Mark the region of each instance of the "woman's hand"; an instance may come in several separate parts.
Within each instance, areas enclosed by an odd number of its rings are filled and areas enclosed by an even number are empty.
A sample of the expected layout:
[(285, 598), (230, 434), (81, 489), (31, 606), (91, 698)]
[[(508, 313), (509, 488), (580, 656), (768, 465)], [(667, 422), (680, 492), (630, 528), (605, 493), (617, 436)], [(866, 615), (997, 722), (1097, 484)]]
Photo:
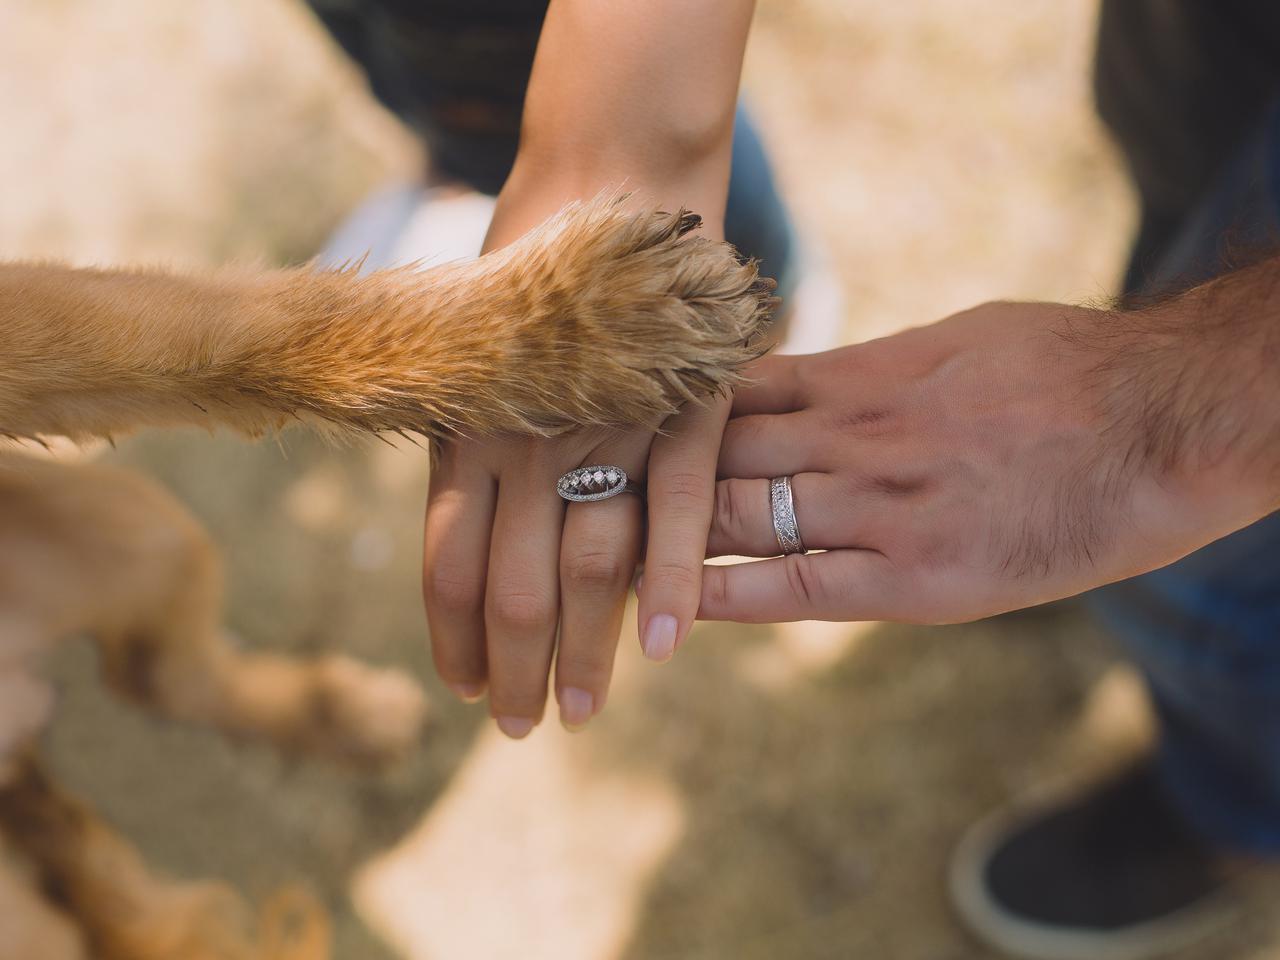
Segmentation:
[[(647, 558), (645, 595), (642, 604), (642, 649), (652, 660), (667, 660), (691, 627), (699, 603), (702, 563), (714, 497), (716, 453), (729, 402), (720, 398), (673, 416), (656, 442), (652, 432), (578, 434), (550, 440), (455, 442), (445, 446), (432, 476), (427, 515), (424, 581), (435, 661), (440, 674), (461, 697), (475, 699), (489, 689), (490, 711), (505, 734), (525, 736), (542, 717), (554, 651), (554, 685), (562, 722), (573, 729), (585, 723), (605, 705), (626, 598), (643, 547)], [(649, 526), (645, 544), (645, 504), (636, 495), (624, 494), (599, 502), (566, 504), (555, 492), (556, 479), (569, 470), (585, 464), (616, 464), (647, 487)]]
[[(489, 689), (490, 711), (507, 736), (524, 737), (542, 717), (553, 654), (561, 721), (573, 729), (604, 707), (626, 596), (644, 540), (644, 504), (632, 494), (566, 507), (554, 488), (559, 475), (583, 464), (616, 464), (648, 487), (650, 584), (642, 608), (643, 649), (654, 660), (668, 659), (690, 626), (698, 605), (701, 567), (714, 493), (714, 458), (727, 402), (680, 413), (667, 426), (670, 435), (654, 442), (654, 430), (573, 435), (551, 440), (456, 442), (446, 446), (432, 480), (426, 522), (424, 584), (436, 667), (457, 693), (471, 700)], [(570, 201), (620, 186), (632, 192), (636, 201), (694, 210), (703, 217), (703, 236), (722, 239), (738, 82), (753, 0), (666, 0), (638, 5), (556, 0), (544, 21), (524, 107), (520, 152), (499, 199), (485, 249), (504, 247)]]
[(1170, 305), (1151, 312), (1120, 313), (1047, 304), (993, 303), (893, 337), (812, 356), (765, 358), (753, 372), (757, 384), (738, 391), (722, 449), (709, 555), (775, 556), (780, 553), (770, 517), (769, 477), (792, 476), (797, 523), (806, 548), (828, 551), (729, 566), (707, 566), (699, 617), (762, 623), (803, 619), (947, 622), (970, 620), (1059, 598), (1162, 566), (1274, 509), (1278, 492), (1241, 479), (1260, 457), (1246, 458), (1237, 438), (1266, 420), (1248, 375), (1265, 353), (1240, 333), (1238, 346), (1198, 309)]
[[(424, 544), (424, 592), (437, 671), (459, 696), (472, 701), (488, 690), (490, 711), (508, 737), (522, 738), (542, 719), (554, 653), (554, 687), (563, 725), (578, 729), (605, 706), (626, 599), (642, 551), (646, 557), (648, 586), (641, 604), (641, 643), (644, 654), (655, 662), (669, 659), (692, 625), (699, 604), (702, 565), (714, 498), (716, 457), (730, 402), (710, 396), (649, 429), (580, 431), (552, 439), (456, 440), (442, 445), (430, 485)], [(556, 493), (556, 480), (571, 469), (594, 464), (622, 466), (632, 481), (647, 486), (646, 501), (625, 493), (600, 502), (566, 504)], [(562, 195), (544, 189), (530, 192), (504, 191), (486, 246), (503, 246), (560, 204)], [(715, 239), (723, 238), (719, 221), (703, 227)]]

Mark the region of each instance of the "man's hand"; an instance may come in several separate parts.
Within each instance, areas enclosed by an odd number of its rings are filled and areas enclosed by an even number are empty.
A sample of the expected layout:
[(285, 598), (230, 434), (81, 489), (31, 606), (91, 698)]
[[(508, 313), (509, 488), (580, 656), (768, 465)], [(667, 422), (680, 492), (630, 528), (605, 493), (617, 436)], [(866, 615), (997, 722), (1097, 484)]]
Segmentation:
[(1280, 271), (1273, 262), (1145, 311), (1111, 312), (1048, 304), (993, 303), (899, 335), (819, 355), (766, 358), (754, 372), (757, 384), (738, 392), (721, 452), (715, 516), (708, 554), (771, 557), (779, 553), (770, 519), (768, 477), (793, 475), (795, 509), (805, 546), (826, 552), (705, 569), (700, 618), (760, 622), (806, 619), (947, 622), (970, 620), (1071, 595), (1163, 566), (1280, 506), (1280, 366), (1272, 291)]

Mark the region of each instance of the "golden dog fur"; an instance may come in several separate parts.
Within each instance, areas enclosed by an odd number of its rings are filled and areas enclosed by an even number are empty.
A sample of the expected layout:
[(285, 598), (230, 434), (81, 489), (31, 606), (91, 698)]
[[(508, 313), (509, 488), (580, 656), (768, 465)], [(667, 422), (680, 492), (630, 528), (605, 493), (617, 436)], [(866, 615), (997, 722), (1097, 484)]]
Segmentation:
[[(686, 401), (725, 388), (759, 348), (757, 337), (772, 305), (771, 286), (725, 244), (685, 235), (699, 222), (693, 215), (630, 211), (618, 198), (604, 198), (570, 208), (517, 244), (477, 260), (419, 272), (218, 271), (206, 274), (86, 270), (50, 264), (0, 264), (0, 435), (16, 438), (107, 436), (137, 428), (187, 424), (224, 425), (255, 436), (297, 420), (341, 431), (418, 433), (434, 440), (451, 434), (549, 434), (577, 427), (651, 425)], [(208, 537), (176, 502), (144, 478), (101, 466), (71, 466), (0, 451), (0, 914), (25, 917), (0, 933), (0, 957), (97, 957), (106, 960), (307, 960), (328, 955), (324, 916), (301, 895), (282, 894), (254, 920), (230, 889), (211, 883), (177, 883), (154, 876), (129, 843), (53, 784), (37, 759), (36, 741), (52, 710), (53, 693), (36, 669), (38, 659), (64, 636), (88, 633), (99, 646), (105, 679), (119, 692), (166, 716), (345, 760), (380, 763), (416, 742), (426, 707), (418, 686), (400, 672), (376, 669), (336, 654), (309, 661), (238, 649), (223, 633), (219, 561)]]

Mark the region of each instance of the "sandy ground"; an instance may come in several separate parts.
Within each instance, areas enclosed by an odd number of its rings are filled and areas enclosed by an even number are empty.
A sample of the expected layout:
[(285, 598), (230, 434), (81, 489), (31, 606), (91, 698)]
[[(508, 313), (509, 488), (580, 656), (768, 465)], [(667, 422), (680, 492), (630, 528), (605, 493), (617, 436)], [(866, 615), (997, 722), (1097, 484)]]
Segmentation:
[[(925, 629), (880, 625), (706, 626), (669, 667), (645, 665), (628, 633), (610, 709), (588, 733), (572, 738), (549, 724), (522, 745), (501, 741), (473, 708), (447, 698), (430, 673), (415, 569), (426, 466), (419, 451), (369, 444), (335, 450), (299, 433), (256, 446), (196, 433), (129, 439), (111, 457), (152, 473), (188, 503), (224, 546), (229, 572), (229, 622), (247, 643), (303, 652), (336, 649), (413, 670), (433, 694), (434, 720), (420, 751), (403, 766), (377, 778), (290, 759), (145, 717), (102, 692), (88, 644), (71, 643), (55, 665), (65, 698), (47, 748), (61, 776), (173, 874), (228, 878), (252, 897), (298, 879), (313, 885), (335, 914), (338, 958), (888, 958), (950, 960), (990, 956), (955, 925), (942, 892), (945, 859), (960, 830), (975, 817), (1047, 777), (1078, 779), (1123, 757), (1145, 734), (1138, 687), (1079, 609), (1069, 605), (959, 628)], [(877, 335), (999, 296), (1093, 300), (1113, 288), (1133, 214), (1117, 161), (1092, 118), (1086, 81), (1094, 4), (1078, 0), (877, 3), (872, 0), (771, 0), (761, 3), (745, 83), (804, 233), (830, 256), (847, 297), (848, 339)], [(286, 0), (0, 0), (0, 256), (61, 256), (78, 262), (304, 260), (365, 191), (418, 163), (409, 138), (378, 109), (305, 13)], [(1252, 910), (1222, 936), (1183, 958), (1264, 958), (1280, 951), (1274, 887), (1258, 885)]]

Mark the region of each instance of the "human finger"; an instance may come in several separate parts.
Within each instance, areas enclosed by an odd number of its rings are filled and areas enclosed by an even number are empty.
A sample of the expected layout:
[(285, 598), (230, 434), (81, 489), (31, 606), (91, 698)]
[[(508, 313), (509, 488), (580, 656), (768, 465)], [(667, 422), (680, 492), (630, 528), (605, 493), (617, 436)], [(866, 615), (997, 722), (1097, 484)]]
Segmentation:
[(464, 449), (446, 447), (431, 473), (424, 527), (422, 583), (434, 664), (441, 678), (462, 700), (473, 701), (483, 696), (488, 678), (483, 613), (491, 529), (496, 497), (496, 478)]
[(555, 493), (556, 472), (544, 464), (511, 466), (500, 477), (489, 557), (484, 616), (490, 692), (490, 711), (505, 734), (518, 739), (526, 735), (542, 718), (559, 611), (558, 563), (565, 504)]
[(752, 415), (730, 419), (725, 426), (718, 456), (717, 473), (720, 477), (765, 478), (820, 469), (827, 462), (832, 440), (829, 432), (820, 428), (815, 415), (808, 411), (781, 415)]
[[(888, 528), (893, 522), (892, 508), (885, 498), (872, 495), (854, 496), (847, 485), (828, 473), (800, 473), (791, 477), (792, 503), (801, 540), (808, 549), (875, 548), (883, 542)], [(783, 552), (773, 524), (771, 480), (730, 478), (717, 482), (712, 523), (707, 542), (707, 556), (773, 557)]]
[[(561, 630), (556, 653), (555, 687), (562, 723), (569, 729), (578, 729), (605, 706), (628, 593), (640, 552), (644, 522), (644, 506), (640, 496), (625, 492), (605, 500), (568, 505), (560, 553)], [(623, 467), (632, 482), (642, 482), (644, 460), (651, 434), (628, 436), (603, 444), (589, 454), (590, 463)]]
[(792, 555), (725, 566), (708, 565), (704, 568), (699, 619), (759, 623), (787, 622), (811, 619), (841, 621), (898, 619), (905, 584), (896, 579), (893, 567), (884, 555), (875, 550), (837, 550), (821, 553)]
[(650, 452), (648, 482), (648, 529), (644, 563), (644, 587), (639, 593), (638, 618), (642, 649), (647, 658), (661, 662), (672, 656), (692, 626), (699, 604), (702, 568), (714, 506), (717, 453), (730, 402), (725, 398), (687, 407), (666, 422), (664, 433), (655, 438)]
[(731, 415), (735, 417), (747, 415), (788, 413), (803, 409), (806, 399), (800, 374), (808, 358), (802, 355), (769, 354), (753, 363), (744, 371), (745, 381), (735, 387)]

